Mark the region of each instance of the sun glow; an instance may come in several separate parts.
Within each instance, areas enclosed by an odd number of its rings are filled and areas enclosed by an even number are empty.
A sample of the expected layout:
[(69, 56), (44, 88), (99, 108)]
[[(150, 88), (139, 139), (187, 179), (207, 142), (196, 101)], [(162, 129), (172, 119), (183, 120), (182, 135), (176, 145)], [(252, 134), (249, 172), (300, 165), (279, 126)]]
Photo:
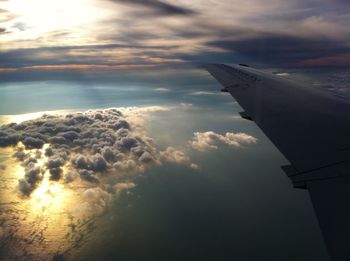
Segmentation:
[(12, 0), (4, 2), (0, 2), (0, 8), (9, 12), (14, 17), (0, 26), (7, 28), (10, 34), (4, 36), (10, 40), (18, 39), (27, 40), (39, 40), (47, 45), (56, 43), (65, 44), (73, 44), (85, 40), (89, 40), (93, 39), (93, 32), (98, 21), (107, 18), (110, 12), (109, 10), (99, 5), (93, 0), (73, 0), (75, 1), (65, 0), (56, 1), (48, 0)]
[(13, 0), (8, 2), (8, 10), (22, 19), (23, 22), (27, 23), (27, 27), (36, 28), (41, 31), (48, 31), (58, 29), (62, 29), (85, 24), (90, 22), (94, 22), (98, 17), (98, 13), (96, 13), (91, 1), (89, 0), (76, 0), (72, 1), (66, 0), (55, 1), (41, 0)]

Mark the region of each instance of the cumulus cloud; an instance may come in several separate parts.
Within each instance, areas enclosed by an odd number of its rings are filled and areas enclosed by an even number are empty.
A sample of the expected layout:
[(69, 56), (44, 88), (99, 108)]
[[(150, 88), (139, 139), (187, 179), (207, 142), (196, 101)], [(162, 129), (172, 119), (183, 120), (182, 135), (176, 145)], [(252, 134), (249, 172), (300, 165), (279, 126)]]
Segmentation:
[[(13, 156), (25, 170), (24, 175), (18, 182), (18, 189), (24, 195), (29, 196), (40, 184), (45, 178), (52, 182), (74, 183), (78, 180), (90, 186), (104, 186), (106, 180), (117, 177), (120, 182), (125, 178), (130, 179), (130, 175), (138, 174), (155, 165), (159, 165), (163, 162), (172, 162), (188, 166), (194, 169), (198, 166), (190, 162), (190, 158), (182, 151), (170, 147), (160, 153), (152, 139), (148, 135), (141, 117), (146, 113), (158, 111), (167, 111), (173, 108), (188, 108), (189, 105), (184, 105), (163, 108), (159, 106), (137, 109), (125, 109), (125, 113), (113, 108), (102, 110), (91, 110), (84, 112), (72, 112), (67, 114), (45, 115), (32, 120), (9, 124), (0, 126), (1, 147), (14, 147)], [(126, 184), (115, 187), (116, 191), (120, 191)]]
[(41, 139), (30, 137), (26, 137), (25, 139), (24, 137), (23, 143), (27, 149), (31, 149), (35, 148), (39, 149), (43, 147), (44, 143), (45, 142)]
[(214, 150), (218, 149), (218, 145), (222, 144), (226, 144), (230, 146), (236, 147), (240, 147), (245, 144), (250, 144), (258, 142), (255, 137), (248, 135), (244, 133), (232, 133), (228, 132), (224, 135), (219, 134), (212, 131), (208, 131), (206, 132), (195, 132), (193, 139), (189, 142), (191, 147), (196, 150), (204, 152), (205, 151)]
[(80, 211), (85, 211), (94, 212), (98, 214), (104, 211), (106, 208), (111, 202), (112, 197), (111, 196), (108, 192), (98, 187), (94, 188), (92, 188), (88, 189), (83, 192), (82, 198), (84, 202), (79, 208)]
[(83, 181), (96, 184), (100, 182), (101, 177), (115, 173), (136, 173), (144, 170), (153, 164), (159, 164), (159, 154), (151, 139), (137, 129), (133, 129), (127, 118), (118, 109), (108, 109), (78, 113), (73, 113), (65, 115), (44, 115), (36, 119), (23, 122), (18, 124), (13, 123), (0, 126), (0, 147), (17, 146), (16, 152), (12, 155), (27, 169), (23, 178), (19, 182), (19, 189), (24, 195), (28, 195), (34, 190), (46, 171), (52, 181), (59, 181), (63, 177), (65, 182), (73, 182), (78, 176)]
[(65, 183), (70, 183), (77, 179), (78, 178), (78, 174), (76, 172), (72, 171), (69, 171), (65, 173), (65, 175), (64, 179)]
[(62, 166), (63, 164), (64, 166), (65, 160), (63, 158), (59, 157), (53, 157), (55, 158), (50, 158), (47, 162), (47, 164), (46, 164), (49, 169), (56, 168), (58, 168)]
[(52, 168), (49, 170), (50, 176), (50, 180), (54, 180), (55, 181), (60, 180), (63, 172), (64, 171), (60, 168)]
[(121, 182), (114, 185), (113, 187), (117, 195), (121, 194), (121, 193), (126, 191), (127, 192), (131, 189), (135, 188), (136, 186), (136, 184), (132, 182), (128, 181), (126, 182)]
[(14, 157), (18, 159), (19, 161), (23, 161), (29, 156), (22, 150), (20, 149), (14, 153), (13, 156)]
[(191, 162), (191, 161), (188, 155), (187, 156), (184, 152), (173, 147), (167, 147), (165, 151), (161, 151), (160, 153), (162, 158), (165, 162), (171, 162), (181, 164), (187, 166), (188, 166), (194, 169), (198, 169), (199, 167), (199, 166)]
[(80, 170), (78, 171), (79, 175), (82, 180), (87, 181), (93, 183), (99, 183), (99, 179), (98, 178), (94, 173), (93, 171), (84, 169), (85, 170)]
[(19, 136), (15, 133), (15, 130), (10, 130), (6, 132), (4, 131), (0, 131), (0, 147), (2, 147), (13, 146), (17, 144), (19, 140)]
[(43, 178), (42, 173), (40, 167), (33, 167), (31, 168), (27, 168), (25, 172), (24, 178), (19, 180), (19, 188), (20, 192), (24, 195), (28, 195), (35, 189), (37, 185), (42, 179)]

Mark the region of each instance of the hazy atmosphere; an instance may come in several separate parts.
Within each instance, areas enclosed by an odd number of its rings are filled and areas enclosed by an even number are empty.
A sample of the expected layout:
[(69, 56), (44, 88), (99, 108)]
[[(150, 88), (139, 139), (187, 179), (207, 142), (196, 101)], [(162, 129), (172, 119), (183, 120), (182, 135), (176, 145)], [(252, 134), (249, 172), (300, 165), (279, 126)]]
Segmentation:
[(328, 261), (327, 253), (307, 191), (294, 189), (281, 167), (288, 162), (253, 122), (242, 119), (238, 114), (242, 109), (229, 94), (219, 92), (221, 87), (201, 66), (208, 63), (246, 64), (292, 80), (308, 82), (311, 88), (321, 88), (347, 97), (350, 83), (350, 2), (339, 0), (284, 1), (280, 0), (215, 1), (144, 0), (0, 0), (0, 260), (87, 260), (238, 260)]

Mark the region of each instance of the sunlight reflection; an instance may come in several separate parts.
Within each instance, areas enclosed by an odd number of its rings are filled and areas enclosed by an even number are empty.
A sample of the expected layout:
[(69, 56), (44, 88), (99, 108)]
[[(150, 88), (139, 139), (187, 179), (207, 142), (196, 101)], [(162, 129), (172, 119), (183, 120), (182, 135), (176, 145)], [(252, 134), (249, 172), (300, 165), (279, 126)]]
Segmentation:
[[(61, 251), (65, 251), (70, 248), (72, 244), (76, 239), (75, 235), (72, 231), (79, 219), (74, 219), (71, 215), (69, 210), (71, 206), (76, 206), (80, 200), (77, 192), (73, 188), (68, 186), (63, 182), (51, 181), (48, 171), (44, 172), (43, 179), (29, 196), (23, 196), (18, 189), (18, 181), (24, 177), (25, 168), (11, 156), (15, 150), (1, 149), (0, 153), (8, 156), (6, 160), (1, 163), (6, 163), (6, 169), (0, 170), (0, 180), (1, 184), (0, 199), (0, 229), (3, 235), (0, 235), (0, 244), (5, 244), (9, 252), (3, 254), (18, 258), (18, 260), (26, 260), (32, 256), (40, 257), (40, 260), (51, 260), (54, 252)], [(45, 165), (46, 157), (43, 156), (36, 164), (41, 166)], [(12, 239), (6, 241), (6, 237)], [(20, 244), (21, 248), (17, 249)]]
[(36, 118), (38, 118), (45, 114), (51, 115), (54, 114), (63, 114), (72, 112), (75, 110), (56, 110), (54, 111), (44, 111), (29, 113), (14, 115), (1, 115), (0, 124), (17, 123), (17, 124), (21, 123), (25, 121), (32, 120)]
[(70, 194), (68, 189), (65, 189), (64, 185), (56, 182), (51, 182), (46, 174), (45, 177), (41, 184), (34, 190), (30, 197), (30, 202), (32, 213), (36, 213), (40, 212), (47, 215), (55, 213), (62, 212), (65, 208), (65, 204), (68, 202)]

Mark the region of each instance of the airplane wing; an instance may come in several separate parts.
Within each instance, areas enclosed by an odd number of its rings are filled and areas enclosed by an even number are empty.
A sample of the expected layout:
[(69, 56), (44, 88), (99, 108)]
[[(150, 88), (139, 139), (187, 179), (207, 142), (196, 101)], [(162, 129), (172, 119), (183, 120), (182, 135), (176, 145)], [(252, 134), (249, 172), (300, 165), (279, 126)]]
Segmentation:
[(245, 119), (254, 121), (266, 135), (289, 161), (290, 165), (282, 167), (296, 188), (303, 188), (308, 190), (332, 261), (341, 261), (350, 260), (350, 100), (316, 88), (251, 68), (246, 65), (239, 65), (209, 64), (204, 67), (224, 87), (222, 91), (229, 92), (244, 110), (240, 115)]

